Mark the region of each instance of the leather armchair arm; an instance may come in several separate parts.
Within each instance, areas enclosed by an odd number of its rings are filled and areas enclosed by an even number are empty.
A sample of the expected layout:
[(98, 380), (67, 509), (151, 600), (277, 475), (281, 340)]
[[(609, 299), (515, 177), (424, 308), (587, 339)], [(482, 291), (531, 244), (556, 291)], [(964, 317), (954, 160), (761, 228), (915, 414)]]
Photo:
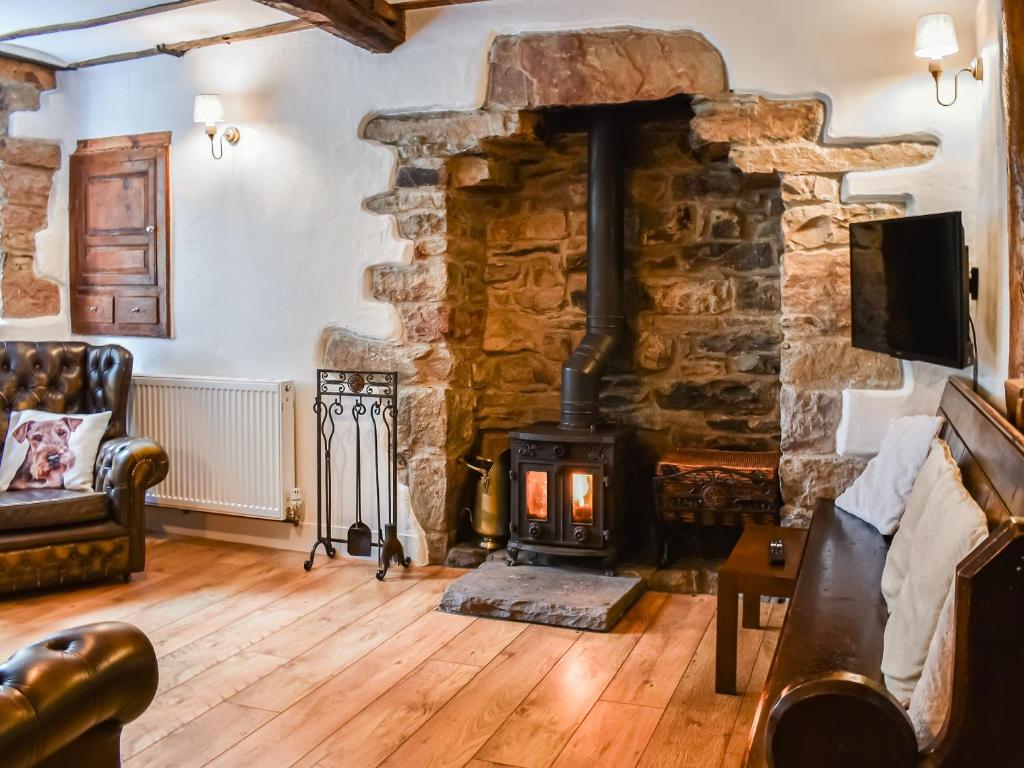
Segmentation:
[(792, 768), (845, 767), (875, 765), (891, 768), (911, 768), (918, 763), (918, 748), (913, 726), (901, 705), (881, 684), (862, 675), (838, 671), (794, 683), (783, 690), (771, 708), (766, 734), (766, 750), (770, 765)]
[(5, 767), (24, 768), (76, 765), (82, 768), (119, 765), (120, 727), (140, 716), (154, 699), (158, 681), (157, 661), (152, 644), (140, 630), (125, 623), (100, 623), (58, 632), (18, 652), (0, 666), (0, 753)]
[(95, 488), (107, 495), (113, 519), (130, 531), (132, 571), (143, 570), (144, 558), (145, 517), (144, 513), (145, 491), (160, 482), (166, 477), (169, 466), (168, 456), (160, 444), (147, 438), (122, 437), (109, 440), (102, 444), (96, 460)]

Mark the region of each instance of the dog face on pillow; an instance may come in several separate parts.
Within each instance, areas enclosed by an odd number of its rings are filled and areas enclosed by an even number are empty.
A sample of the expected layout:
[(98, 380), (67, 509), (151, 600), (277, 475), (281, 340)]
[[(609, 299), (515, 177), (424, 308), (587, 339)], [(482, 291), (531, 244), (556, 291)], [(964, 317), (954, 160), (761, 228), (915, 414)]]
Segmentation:
[(75, 465), (75, 456), (68, 446), (71, 436), (84, 420), (74, 417), (63, 417), (57, 419), (41, 421), (31, 420), (19, 425), (11, 435), (19, 443), (27, 443), (28, 449), (25, 458), (10, 485), (10, 490), (23, 490), (43, 488), (64, 488), (64, 473)]

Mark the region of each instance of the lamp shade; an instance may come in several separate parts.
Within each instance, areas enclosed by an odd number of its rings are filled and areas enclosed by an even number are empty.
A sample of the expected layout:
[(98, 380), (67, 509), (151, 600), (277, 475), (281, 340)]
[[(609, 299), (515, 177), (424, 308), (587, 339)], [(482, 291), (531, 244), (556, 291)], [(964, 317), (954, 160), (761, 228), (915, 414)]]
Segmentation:
[(199, 123), (204, 123), (209, 126), (224, 120), (224, 113), (222, 104), (219, 95), (213, 94), (201, 94), (195, 96), (194, 109), (194, 122)]
[(915, 40), (915, 55), (919, 57), (939, 61), (944, 57), (958, 52), (959, 48), (953, 19), (950, 14), (942, 13), (923, 15), (917, 21)]

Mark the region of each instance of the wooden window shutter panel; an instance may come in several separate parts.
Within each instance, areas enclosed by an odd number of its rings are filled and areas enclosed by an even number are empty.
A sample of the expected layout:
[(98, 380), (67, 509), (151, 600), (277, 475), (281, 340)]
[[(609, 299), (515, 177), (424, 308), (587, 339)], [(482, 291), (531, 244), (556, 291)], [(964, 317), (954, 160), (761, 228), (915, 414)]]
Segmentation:
[(169, 132), (81, 140), (71, 158), (70, 223), (71, 326), (74, 333), (170, 338), (171, 323), (170, 282), (170, 249)]

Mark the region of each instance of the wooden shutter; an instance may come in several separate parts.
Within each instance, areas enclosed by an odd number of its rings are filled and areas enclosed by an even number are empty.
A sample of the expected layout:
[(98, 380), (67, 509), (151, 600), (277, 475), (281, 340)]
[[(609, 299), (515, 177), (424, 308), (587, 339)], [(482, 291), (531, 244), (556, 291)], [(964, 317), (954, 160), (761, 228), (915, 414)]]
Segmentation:
[(71, 216), (71, 307), (72, 329), (75, 333), (164, 337), (170, 337), (170, 279), (169, 258), (170, 232), (168, 173), (170, 132), (80, 141), (71, 160), (70, 212)]

